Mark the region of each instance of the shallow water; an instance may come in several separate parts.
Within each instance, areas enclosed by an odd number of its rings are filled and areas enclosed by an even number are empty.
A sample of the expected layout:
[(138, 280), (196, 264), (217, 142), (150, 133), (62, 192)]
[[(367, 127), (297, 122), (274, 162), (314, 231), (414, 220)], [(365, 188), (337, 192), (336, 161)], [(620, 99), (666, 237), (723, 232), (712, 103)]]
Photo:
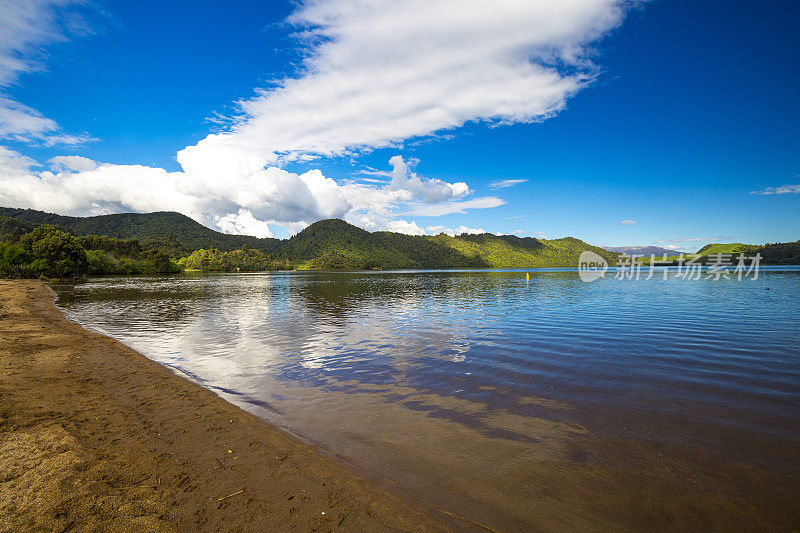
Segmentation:
[(800, 526), (800, 269), (762, 270), (757, 280), (687, 280), (671, 275), (636, 280), (608, 277), (584, 284), (575, 271), (535, 271), (528, 282), (521, 271), (454, 271), (234, 274), (141, 278), (97, 278), (81, 284), (57, 286), (58, 304), (72, 320), (116, 338), (148, 356), (187, 375), (231, 401), (392, 482), (418, 500), (494, 529), (739, 529), (772, 525), (787, 529)]

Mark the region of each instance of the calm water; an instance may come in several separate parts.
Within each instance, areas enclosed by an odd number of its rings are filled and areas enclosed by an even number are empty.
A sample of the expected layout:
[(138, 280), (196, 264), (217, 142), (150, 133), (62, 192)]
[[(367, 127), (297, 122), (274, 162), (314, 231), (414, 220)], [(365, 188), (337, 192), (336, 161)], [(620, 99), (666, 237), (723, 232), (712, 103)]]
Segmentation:
[(82, 284), (58, 286), (58, 304), (71, 319), (118, 339), (151, 358), (180, 371), (238, 405), (332, 451), (360, 467), (393, 482), (418, 500), (495, 529), (743, 529), (773, 525), (782, 530), (800, 525), (800, 269), (762, 272), (757, 280), (615, 279), (611, 276), (586, 284), (572, 271), (533, 271), (529, 282), (520, 271), (302, 273), (94, 279)]

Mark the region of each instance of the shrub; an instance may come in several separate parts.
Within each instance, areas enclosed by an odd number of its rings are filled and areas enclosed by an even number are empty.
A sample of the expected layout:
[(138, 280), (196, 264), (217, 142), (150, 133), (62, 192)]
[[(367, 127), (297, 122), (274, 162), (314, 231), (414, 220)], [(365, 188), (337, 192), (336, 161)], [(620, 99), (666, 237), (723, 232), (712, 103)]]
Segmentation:
[(25, 249), (18, 245), (12, 243), (0, 242), (0, 275), (7, 277), (35, 277), (37, 274), (30, 265), (32, 261), (30, 256)]
[(118, 269), (117, 263), (107, 256), (105, 252), (101, 250), (86, 250), (87, 261), (88, 265), (87, 272), (92, 275), (96, 275), (116, 273)]

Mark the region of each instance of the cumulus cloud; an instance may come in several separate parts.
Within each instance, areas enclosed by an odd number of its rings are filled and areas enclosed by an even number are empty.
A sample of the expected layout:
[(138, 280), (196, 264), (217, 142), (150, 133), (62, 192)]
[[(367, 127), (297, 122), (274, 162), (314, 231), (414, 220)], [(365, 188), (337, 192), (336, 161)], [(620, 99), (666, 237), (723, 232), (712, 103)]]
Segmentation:
[(454, 229), (441, 225), (426, 226), (427, 233), (430, 235), (437, 235), (443, 233), (452, 237), (464, 234), (481, 234), (488, 233), (482, 228), (472, 228), (462, 225)]
[[(206, 225), (230, 233), (268, 237), (273, 235), (270, 225), (283, 226), (293, 233), (320, 219), (342, 218), (370, 230), (386, 230), (419, 235), (426, 233), (415, 223), (395, 218), (410, 204), (431, 201), (447, 210), (448, 202), (429, 200), (433, 190), (443, 198), (457, 197), (462, 189), (461, 185), (404, 174), (402, 183), (386, 183), (381, 186), (353, 183), (341, 185), (316, 170), (296, 174), (274, 167), (262, 169), (245, 176), (233, 176), (224, 181), (207, 179), (182, 172), (168, 172), (163, 169), (138, 165), (117, 165), (97, 162), (80, 156), (58, 156), (50, 159), (50, 170), (40, 170), (37, 161), (0, 146), (0, 204), (81, 216), (125, 212), (176, 211), (183, 213)], [(479, 199), (455, 202), (473, 208), (487, 207)], [(395, 171), (402, 166), (397, 158), (392, 158)], [(451, 193), (443, 194), (444, 187)]]
[[(68, 36), (77, 32), (85, 33), (86, 25), (81, 24), (81, 14), (71, 10), (68, 17), (64, 17), (66, 9), (81, 2), (66, 0), (0, 0), (0, 11), (4, 15), (0, 34), (0, 138), (24, 142), (34, 142), (49, 146), (60, 144), (81, 144), (92, 139), (86, 134), (75, 135), (64, 133), (55, 121), (44, 116), (40, 112), (17, 101), (7, 94), (8, 89), (16, 83), (20, 75), (44, 69), (43, 63), (39, 60), (44, 46), (56, 42), (67, 40)], [(70, 24), (62, 24), (62, 19), (68, 20)]]
[(393, 170), (391, 174), (392, 178), (388, 188), (393, 191), (405, 191), (409, 200), (420, 200), (426, 202), (437, 202), (465, 196), (471, 191), (465, 182), (449, 183), (436, 179), (422, 179), (410, 169), (419, 162), (415, 159), (406, 162), (401, 155), (395, 155), (388, 161)]
[(796, 194), (800, 193), (800, 184), (794, 184), (792, 185), (785, 185), (773, 187), (767, 187), (763, 189), (755, 191), (751, 191), (751, 194), (766, 195), (792, 194)]
[(271, 167), (247, 176), (225, 181), (203, 181), (182, 172), (168, 172), (163, 169), (138, 165), (100, 164), (85, 158), (59, 157), (52, 159), (53, 171), (35, 172), (36, 162), (4, 147), (0, 152), (0, 166), (3, 186), (0, 190), (0, 203), (76, 215), (171, 210), (180, 211), (205, 224), (234, 232), (245, 228), (256, 229), (264, 236), (267, 230), (255, 223), (251, 216), (263, 222), (290, 223), (342, 216), (351, 208), (337, 183), (314, 170), (299, 175)]
[(214, 218), (215, 223), (223, 232), (233, 234), (250, 235), (262, 238), (275, 236), (270, 229), (268, 223), (255, 218), (251, 212), (247, 210), (241, 209), (235, 214), (229, 214), (222, 217), (216, 216)]
[(526, 179), (507, 179), (505, 180), (499, 180), (491, 182), (488, 186), (492, 189), (501, 189), (510, 187), (529, 181)]
[(385, 229), (388, 231), (413, 235), (426, 235), (425, 230), (419, 227), (416, 223), (403, 220), (394, 220), (387, 223)]

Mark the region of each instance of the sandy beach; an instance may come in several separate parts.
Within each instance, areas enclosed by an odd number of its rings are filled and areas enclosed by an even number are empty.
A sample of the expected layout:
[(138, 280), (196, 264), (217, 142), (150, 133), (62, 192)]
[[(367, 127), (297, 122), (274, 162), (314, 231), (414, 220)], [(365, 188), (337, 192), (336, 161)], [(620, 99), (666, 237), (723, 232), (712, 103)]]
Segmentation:
[(415, 503), (329, 455), (260, 420), (110, 338), (94, 334), (67, 320), (53, 304), (55, 294), (40, 281), (0, 281), (0, 530), (221, 531), (326, 531), (339, 529), (354, 531), (443, 531), (471, 526)]

